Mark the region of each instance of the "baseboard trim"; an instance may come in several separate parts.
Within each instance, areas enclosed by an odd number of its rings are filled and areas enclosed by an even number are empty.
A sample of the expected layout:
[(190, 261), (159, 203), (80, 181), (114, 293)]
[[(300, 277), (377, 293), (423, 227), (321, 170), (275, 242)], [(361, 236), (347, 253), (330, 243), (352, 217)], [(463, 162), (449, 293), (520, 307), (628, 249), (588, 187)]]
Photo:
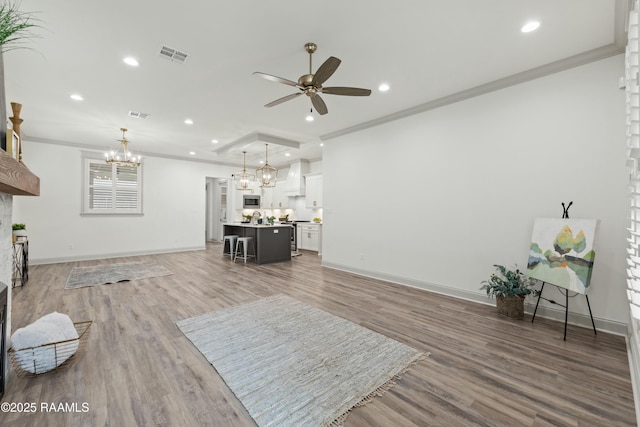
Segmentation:
[[(495, 305), (495, 300), (488, 298), (483, 292), (474, 292), (451, 287), (389, 274), (354, 268), (336, 263), (322, 261), (322, 266), (328, 268), (347, 272), (367, 277), (423, 290), (454, 297), (473, 302), (489, 305)], [(628, 332), (628, 327), (627, 323), (594, 317), (594, 321), (597, 330), (618, 335), (626, 336)], [(548, 319), (564, 323), (565, 312), (564, 309), (558, 309), (551, 307), (543, 306), (539, 306), (535, 316)], [(574, 325), (587, 328), (592, 329), (591, 318), (587, 315), (569, 311), (568, 318), (568, 323)], [(525, 303), (525, 312), (532, 314), (535, 308), (534, 304)]]
[(125, 257), (149, 255), (167, 253), (205, 250), (207, 248), (204, 245), (203, 246), (176, 248), (168, 248), (156, 250), (136, 251), (99, 254), (72, 256), (65, 257), (29, 259), (29, 264), (33, 265), (54, 264), (68, 262), (83, 261)]

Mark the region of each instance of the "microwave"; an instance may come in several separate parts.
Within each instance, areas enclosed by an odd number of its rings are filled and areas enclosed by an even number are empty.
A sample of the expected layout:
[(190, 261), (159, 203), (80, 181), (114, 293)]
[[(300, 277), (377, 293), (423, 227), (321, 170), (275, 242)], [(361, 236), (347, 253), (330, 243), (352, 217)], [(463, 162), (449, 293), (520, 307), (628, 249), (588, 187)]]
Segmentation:
[(243, 208), (246, 209), (259, 209), (260, 207), (260, 195), (243, 194)]

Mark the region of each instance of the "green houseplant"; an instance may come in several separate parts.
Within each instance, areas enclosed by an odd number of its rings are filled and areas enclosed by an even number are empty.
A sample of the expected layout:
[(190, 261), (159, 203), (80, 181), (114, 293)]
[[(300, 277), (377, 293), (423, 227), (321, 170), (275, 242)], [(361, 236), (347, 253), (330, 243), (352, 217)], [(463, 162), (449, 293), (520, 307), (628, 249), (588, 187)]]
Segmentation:
[(20, 44), (26, 39), (36, 37), (30, 30), (35, 27), (39, 27), (36, 23), (36, 19), (32, 17), (31, 13), (23, 12), (19, 10), (20, 3), (8, 1), (0, 4), (0, 44), (2, 52), (21, 47)]
[(25, 237), (27, 236), (26, 231), (26, 225), (22, 223), (15, 223), (13, 224), (12, 225), (12, 238), (13, 242), (15, 242), (17, 237)]
[(532, 292), (531, 287), (533, 283), (527, 276), (516, 267), (512, 271), (501, 265), (493, 265), (497, 269), (491, 275), (488, 280), (482, 281), (483, 286), (480, 289), (486, 290), (487, 296), (496, 298), (496, 305), (499, 314), (512, 318), (521, 319), (524, 317), (524, 298)]

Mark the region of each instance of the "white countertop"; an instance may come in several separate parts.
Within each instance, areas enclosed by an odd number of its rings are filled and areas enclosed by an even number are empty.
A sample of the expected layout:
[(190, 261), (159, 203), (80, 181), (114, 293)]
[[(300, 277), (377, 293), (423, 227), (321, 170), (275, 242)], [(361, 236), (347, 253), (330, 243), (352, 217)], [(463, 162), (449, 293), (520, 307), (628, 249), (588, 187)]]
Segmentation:
[(236, 223), (223, 223), (223, 225), (228, 226), (237, 226), (251, 228), (259, 228), (280, 227), (292, 227), (293, 224), (286, 224), (274, 223), (273, 225), (265, 224), (240, 223), (234, 222)]

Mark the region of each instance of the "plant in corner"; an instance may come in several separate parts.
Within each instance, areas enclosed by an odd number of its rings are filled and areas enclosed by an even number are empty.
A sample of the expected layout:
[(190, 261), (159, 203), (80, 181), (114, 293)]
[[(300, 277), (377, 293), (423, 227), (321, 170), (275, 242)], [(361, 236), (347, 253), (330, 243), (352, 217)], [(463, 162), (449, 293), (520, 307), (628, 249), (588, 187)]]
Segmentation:
[(30, 30), (38, 26), (30, 13), (22, 12), (19, 9), (20, 3), (8, 1), (0, 4), (0, 43), (2, 53), (22, 46), (17, 45), (25, 40), (24, 39), (36, 37)]
[(483, 286), (480, 289), (486, 290), (488, 297), (496, 297), (496, 303), (498, 314), (512, 318), (521, 319), (524, 317), (524, 298), (532, 292), (532, 281), (523, 273), (516, 266), (514, 270), (510, 270), (501, 265), (494, 265), (496, 271), (492, 273), (489, 279), (482, 282)]

